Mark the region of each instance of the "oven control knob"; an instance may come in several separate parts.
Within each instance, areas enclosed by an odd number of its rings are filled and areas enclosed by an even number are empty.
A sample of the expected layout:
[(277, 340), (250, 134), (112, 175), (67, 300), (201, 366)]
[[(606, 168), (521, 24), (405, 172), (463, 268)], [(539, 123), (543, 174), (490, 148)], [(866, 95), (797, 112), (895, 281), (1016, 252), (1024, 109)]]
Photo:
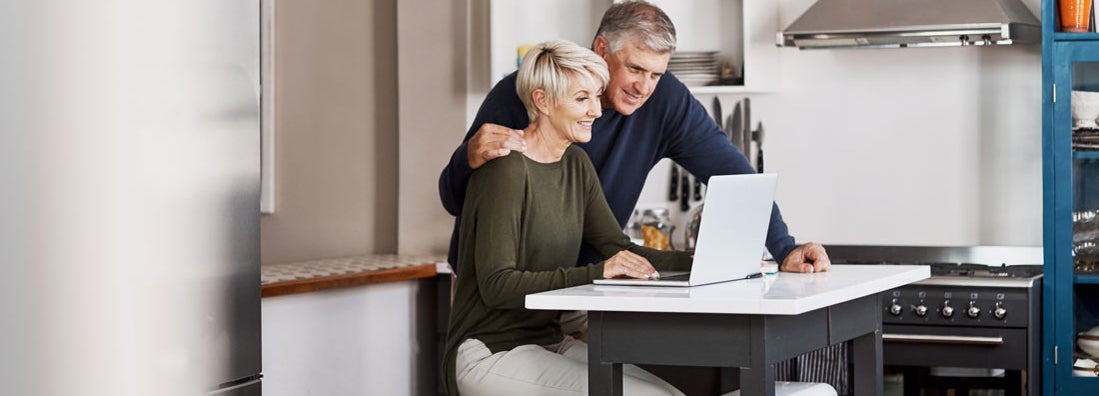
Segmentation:
[(917, 306), (913, 307), (913, 309), (916, 315), (920, 317), (925, 317), (927, 313), (928, 308), (924, 305), (922, 304)]
[(966, 312), (967, 316), (968, 316), (975, 319), (979, 317), (981, 311), (979, 307), (975, 306), (976, 305), (972, 302), (971, 302)]
[(941, 311), (942, 316), (946, 318), (950, 318), (954, 315), (954, 310), (951, 306), (944, 304)]
[(889, 312), (894, 316), (898, 316), (902, 313), (903, 309), (896, 301), (896, 299), (893, 299), (892, 304), (889, 309)]
[(1006, 310), (1006, 309), (1002, 307), (1001, 303), (997, 302), (996, 307), (993, 312), (994, 317), (997, 319), (1003, 320), (1006, 316), (1007, 311)]

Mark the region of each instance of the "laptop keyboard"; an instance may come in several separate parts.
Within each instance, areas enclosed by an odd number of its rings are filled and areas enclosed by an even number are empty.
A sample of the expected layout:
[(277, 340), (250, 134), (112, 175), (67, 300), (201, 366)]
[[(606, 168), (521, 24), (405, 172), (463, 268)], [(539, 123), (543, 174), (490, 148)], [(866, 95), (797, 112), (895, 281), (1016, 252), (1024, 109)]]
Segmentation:
[(677, 281), (681, 280), (685, 281), (690, 279), (690, 273), (688, 272), (689, 273), (685, 273), (668, 276), (663, 276), (658, 279), (663, 280), (668, 280)]

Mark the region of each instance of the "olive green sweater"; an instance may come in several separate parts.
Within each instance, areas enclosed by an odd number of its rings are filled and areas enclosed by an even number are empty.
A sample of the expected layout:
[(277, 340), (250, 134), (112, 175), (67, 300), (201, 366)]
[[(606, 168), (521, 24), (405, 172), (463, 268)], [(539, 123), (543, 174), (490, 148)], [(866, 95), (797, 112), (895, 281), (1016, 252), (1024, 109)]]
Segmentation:
[(594, 168), (584, 151), (571, 145), (556, 163), (538, 163), (517, 152), (489, 162), (473, 173), (469, 182), (463, 209), (459, 240), (457, 285), (451, 312), (443, 373), (451, 395), (457, 395), (455, 360), (458, 345), (470, 338), (482, 341), (494, 353), (527, 344), (548, 345), (562, 341), (556, 311), (524, 309), (525, 295), (586, 284), (603, 276), (603, 262), (581, 267), (574, 266), (582, 243), (589, 244), (605, 259), (623, 250), (629, 250), (645, 257), (658, 269), (689, 269), (691, 260), (687, 253), (657, 251), (632, 244), (619, 227), (605, 199)]

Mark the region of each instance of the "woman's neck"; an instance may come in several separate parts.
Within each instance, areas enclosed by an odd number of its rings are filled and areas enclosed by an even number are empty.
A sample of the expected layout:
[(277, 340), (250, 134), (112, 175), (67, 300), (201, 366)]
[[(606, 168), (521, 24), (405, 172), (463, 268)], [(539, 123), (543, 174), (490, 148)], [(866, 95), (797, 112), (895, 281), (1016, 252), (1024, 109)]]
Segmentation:
[(539, 119), (529, 125), (524, 131), (524, 139), (526, 142), (526, 150), (524, 153), (527, 157), (538, 162), (545, 163), (551, 163), (559, 161), (568, 147), (573, 143), (563, 138), (562, 134), (555, 130), (544, 118), (540, 117)]

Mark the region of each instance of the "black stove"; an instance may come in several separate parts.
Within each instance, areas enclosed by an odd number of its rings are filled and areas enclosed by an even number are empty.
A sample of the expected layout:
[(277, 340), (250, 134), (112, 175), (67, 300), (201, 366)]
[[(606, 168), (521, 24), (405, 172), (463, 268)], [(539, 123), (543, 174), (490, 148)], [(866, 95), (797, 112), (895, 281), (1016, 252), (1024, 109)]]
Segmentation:
[[(919, 395), (921, 391), (954, 389), (956, 394), (966, 394), (966, 389), (1002, 389), (1006, 395), (1040, 395), (1041, 287), (1043, 253), (1040, 247), (992, 247), (826, 246), (833, 264), (906, 264), (930, 266), (932, 277), (881, 293), (883, 328), (883, 362), (904, 372), (905, 395)], [(933, 375), (944, 368), (1003, 370), (1003, 376), (987, 377), (941, 377)]]
[(1009, 266), (1005, 264), (998, 266), (991, 266), (986, 264), (966, 263), (929, 263), (931, 275), (937, 277), (992, 278), (1031, 278), (1042, 275), (1043, 271), (1042, 265), (1026, 265), (1022, 264)]

